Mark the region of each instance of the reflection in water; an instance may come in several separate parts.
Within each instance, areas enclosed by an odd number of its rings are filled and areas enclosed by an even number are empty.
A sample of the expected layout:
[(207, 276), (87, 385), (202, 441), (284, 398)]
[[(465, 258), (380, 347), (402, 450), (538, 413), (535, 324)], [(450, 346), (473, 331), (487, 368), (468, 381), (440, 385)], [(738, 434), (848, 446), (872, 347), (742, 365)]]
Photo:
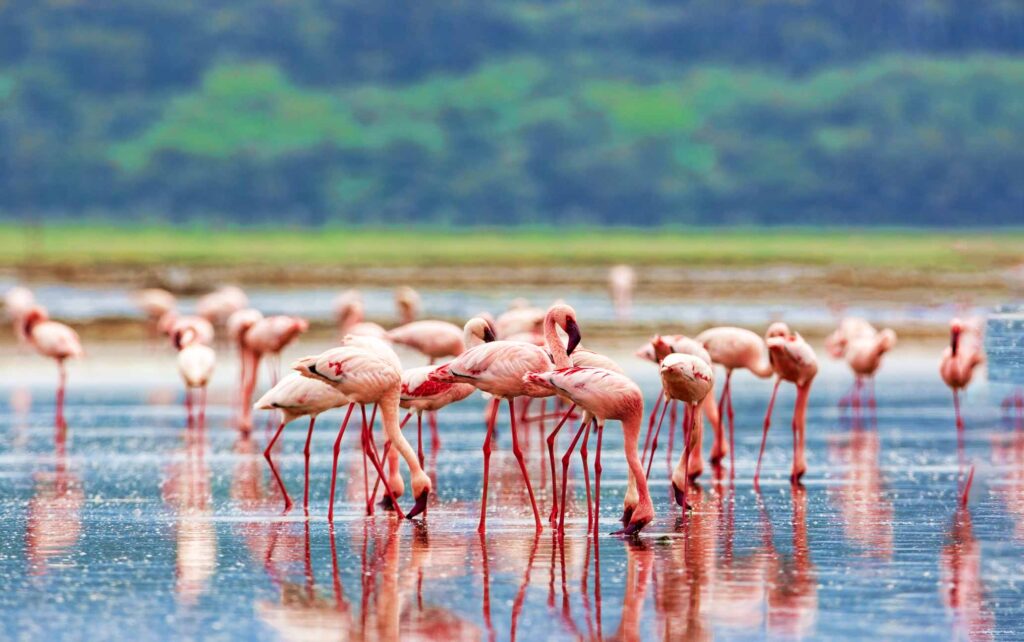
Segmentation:
[(893, 556), (893, 524), (894, 510), (891, 501), (886, 497), (880, 464), (880, 439), (877, 431), (855, 425), (848, 433), (830, 441), (829, 461), (845, 469), (844, 482), (829, 489), (829, 497), (841, 512), (843, 529), (847, 539), (858, 547), (866, 555), (888, 560)]
[(42, 575), (73, 547), (78, 541), (82, 528), (81, 512), (84, 504), (84, 493), (81, 482), (69, 468), (64, 436), (59, 434), (54, 446), (54, 471), (36, 473), (32, 497), (28, 504), (26, 535), (26, 556), (30, 574)]
[(941, 581), (940, 589), (943, 602), (952, 613), (954, 630), (957, 638), (965, 638), (973, 641), (990, 639), (995, 619), (984, 603), (985, 591), (982, 576), (980, 547), (974, 536), (971, 515), (968, 509), (960, 508), (955, 513), (949, 535), (949, 542), (942, 551), (940, 559)]
[(993, 439), (992, 452), (993, 464), (999, 468), (1005, 468), (1007, 472), (1001, 473), (1002, 483), (993, 486), (993, 490), (1000, 496), (1006, 508), (1007, 513), (1013, 517), (1015, 538), (1019, 541), (1024, 541), (1024, 430), (1016, 430), (1010, 434), (997, 436)]

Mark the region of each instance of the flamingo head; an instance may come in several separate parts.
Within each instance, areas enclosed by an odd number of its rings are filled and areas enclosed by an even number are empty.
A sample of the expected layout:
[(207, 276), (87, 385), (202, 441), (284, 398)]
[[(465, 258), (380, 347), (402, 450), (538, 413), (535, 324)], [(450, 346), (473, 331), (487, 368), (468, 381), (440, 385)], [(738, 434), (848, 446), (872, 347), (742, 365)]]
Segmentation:
[(787, 337), (792, 334), (788, 325), (783, 322), (774, 322), (768, 328), (765, 335), (766, 339), (777, 337)]
[(464, 327), (464, 338), (466, 347), (471, 347), (480, 343), (488, 343), (496, 340), (496, 333), (493, 324), (485, 318), (480, 316), (476, 316), (468, 320)]
[(191, 344), (197, 340), (198, 336), (194, 328), (190, 326), (185, 326), (185, 327), (174, 330), (173, 340), (175, 348), (180, 351), (183, 348)]
[(950, 321), (951, 351), (953, 356), (957, 355), (959, 340), (963, 330), (963, 323), (959, 318), (955, 318)]
[(670, 354), (673, 352), (672, 347), (660, 335), (656, 335), (651, 342), (651, 346), (655, 360), (660, 363)]
[(398, 310), (400, 319), (404, 323), (408, 323), (413, 321), (419, 316), (421, 299), (419, 294), (412, 287), (404, 286), (397, 289), (395, 293), (395, 303)]
[(254, 324), (262, 319), (263, 315), (257, 310), (250, 308), (246, 308), (233, 312), (228, 318), (226, 324), (228, 335), (233, 341), (240, 342), (246, 333)]
[(322, 377), (316, 369), (316, 364), (318, 360), (318, 356), (308, 356), (299, 359), (292, 364), (291, 368), (305, 377), (315, 379), (322, 379)]
[(37, 305), (33, 305), (24, 313), (21, 319), (22, 329), (25, 336), (30, 336), (33, 328), (39, 323), (50, 320), (47, 311), (41, 306)]
[(570, 306), (564, 303), (556, 303), (549, 308), (546, 317), (563, 330), (568, 335), (568, 341), (566, 347), (567, 354), (571, 355), (574, 350), (579, 344), (581, 340), (581, 334), (579, 326), (577, 322), (575, 310)]

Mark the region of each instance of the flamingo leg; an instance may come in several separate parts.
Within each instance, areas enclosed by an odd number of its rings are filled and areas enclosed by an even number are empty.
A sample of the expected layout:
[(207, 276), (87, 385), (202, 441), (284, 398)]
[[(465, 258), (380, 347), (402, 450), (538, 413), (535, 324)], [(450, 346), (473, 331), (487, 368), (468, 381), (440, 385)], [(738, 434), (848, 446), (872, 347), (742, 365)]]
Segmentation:
[[(588, 534), (592, 526), (593, 514), (589, 469), (588, 454), (587, 447), (590, 435), (592, 431), (589, 427), (584, 432), (583, 440), (580, 449), (580, 453), (584, 475), (584, 479), (586, 488), (587, 510), (588, 515), (587, 528)], [(591, 424), (596, 430), (596, 420), (592, 420)]]
[[(193, 396), (191, 387), (186, 386), (185, 391), (185, 402), (187, 418), (187, 427), (191, 429), (193, 426)], [(60, 419), (58, 414), (58, 426), (59, 428)]]
[(482, 535), (486, 532), (486, 517), (489, 479), (489, 466), (491, 451), (491, 442), (495, 427), (496, 417), (500, 402), (497, 398), (493, 398), (491, 404), (490, 415), (487, 424), (487, 430), (485, 439), (482, 447), (483, 457), (483, 475), (480, 518), (477, 531)]
[(763, 453), (764, 453), (773, 409), (777, 394), (781, 381), (781, 377), (776, 377), (772, 392), (765, 416), (763, 427), (763, 433), (753, 482), (755, 487), (759, 488), (759, 477), (761, 469)]
[(806, 470), (806, 466), (804, 454), (805, 446), (806, 411), (811, 383), (810, 381), (797, 386), (797, 395), (794, 408), (793, 422), (794, 452), (793, 468), (791, 474), (791, 483), (798, 485)]
[(431, 411), (428, 415), (431, 437), (431, 447), (432, 451), (436, 451), (440, 449), (441, 445), (441, 441), (438, 426), (437, 411)]
[(417, 437), (418, 441), (417, 446), (417, 455), (421, 467), (423, 467), (424, 463), (423, 435), (422, 434), (422, 412), (417, 412)]
[(727, 404), (727, 414), (729, 426), (730, 456), (730, 480), (735, 479), (735, 446), (734, 413), (732, 400), (731, 383), (731, 378), (732, 370), (727, 372), (725, 388), (727, 389), (728, 394), (726, 398)]
[(308, 517), (309, 483), (310, 461), (311, 447), (311, 443), (316, 417), (315, 415), (311, 415), (304, 448), (303, 452), (304, 456), (304, 487), (303, 504), (304, 512)]
[(554, 523), (557, 514), (558, 506), (557, 496), (558, 490), (557, 480), (555, 468), (554, 447), (557, 435), (571, 415), (576, 405), (572, 404), (546, 439), (548, 448), (552, 489), (552, 505), (549, 517), (549, 522)]
[[(671, 461), (674, 448), (674, 439), (678, 414), (678, 400), (673, 400), (670, 411), (668, 439), (666, 458), (666, 463), (669, 470), (671, 473)], [(683, 427), (684, 433), (685, 431), (685, 427)]]
[(527, 490), (535, 520), (536, 533), (540, 533), (543, 529), (539, 513), (522, 450), (519, 444), (517, 427), (513, 399), (509, 399), (508, 403), (510, 415), (513, 451), (519, 465)]
[[(363, 431), (364, 447), (368, 452), (369, 458), (384, 486), (385, 491), (392, 503), (395, 511), (399, 519), (404, 519), (404, 514), (400, 507), (384, 472), (380, 459), (378, 455), (372, 430), (372, 424), (365, 423), (365, 406), (361, 405), (364, 420)], [(368, 504), (368, 508), (372, 511), (372, 496)]]
[(655, 419), (664, 399), (664, 395), (660, 394), (656, 397), (656, 402), (652, 410), (648, 420), (648, 427), (643, 448), (641, 460), (646, 460), (653, 432)]
[(650, 471), (656, 451), (658, 442), (658, 437), (660, 433), (662, 425), (664, 421), (666, 412), (669, 406), (669, 400), (666, 398), (665, 402), (662, 407), (662, 410), (657, 429), (654, 434), (651, 446), (650, 457), (646, 469), (645, 476), (645, 480), (649, 478)]
[(276, 482), (284, 498), (285, 504), (284, 512), (288, 512), (292, 507), (292, 501), (288, 493), (285, 485), (277, 469), (272, 460), (272, 451), (286, 424), (282, 421), (267, 446), (263, 454), (270, 467)]
[(588, 427), (589, 422), (585, 420), (581, 422), (579, 428), (565, 453), (562, 458), (562, 476), (561, 499), (560, 513), (558, 531), (560, 534), (564, 534), (564, 525), (567, 495), (567, 475), (572, 453), (575, 449), (576, 445), (583, 433)]
[(58, 373), (59, 371), (58, 386), (56, 396), (56, 416), (55, 421), (59, 430), (64, 424), (64, 408), (66, 381), (66, 367), (63, 359), (58, 359)]
[(341, 425), (333, 447), (333, 456), (330, 495), (328, 515), (328, 520), (333, 522), (333, 513), (336, 483), (338, 460), (342, 438), (355, 406), (356, 405), (350, 403), (344, 419)]
[(602, 470), (601, 459), (601, 452), (603, 440), (603, 430), (604, 426), (603, 421), (597, 423), (597, 439), (594, 470), (595, 478), (595, 489), (594, 496), (595, 506), (594, 510), (593, 533), (595, 542), (598, 536), (600, 513), (600, 482)]
[(965, 426), (961, 412), (958, 389), (954, 388), (952, 392), (953, 394), (954, 408), (955, 412), (956, 426), (958, 431), (963, 431)]

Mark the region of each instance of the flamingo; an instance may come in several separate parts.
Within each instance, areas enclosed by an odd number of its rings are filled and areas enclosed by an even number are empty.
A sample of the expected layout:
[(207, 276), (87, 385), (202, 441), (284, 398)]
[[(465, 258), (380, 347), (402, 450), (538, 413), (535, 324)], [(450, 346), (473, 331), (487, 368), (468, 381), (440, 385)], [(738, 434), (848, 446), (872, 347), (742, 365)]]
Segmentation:
[(437, 320), (421, 320), (411, 322), (386, 332), (384, 338), (394, 343), (407, 346), (427, 356), (432, 364), (438, 359), (457, 356), (465, 350), (464, 329), (448, 322)]
[(19, 286), (16, 286), (9, 289), (5, 294), (4, 303), (4, 307), (7, 318), (13, 325), (14, 332), (20, 343), (27, 343), (28, 338), (24, 333), (22, 319), (26, 313), (36, 306), (36, 300), (32, 291), (27, 288)]
[(530, 306), (525, 300), (517, 299), (510, 309), (498, 316), (495, 323), (497, 337), (502, 340), (507, 340), (516, 335), (539, 335), (547, 312), (541, 308)]
[(22, 315), (22, 331), (30, 346), (39, 354), (56, 360), (59, 373), (59, 379), (56, 402), (56, 419), (58, 426), (63, 426), (63, 410), (66, 382), (65, 360), (69, 358), (81, 358), (84, 353), (77, 333), (70, 327), (62, 323), (51, 321), (45, 309), (35, 304)]
[(310, 419), (303, 453), (305, 458), (303, 506), (304, 512), (308, 514), (310, 454), (311, 441), (316, 419), (322, 412), (349, 404), (350, 400), (346, 395), (321, 380), (308, 378), (297, 372), (292, 372), (284, 377), (261, 397), (254, 405), (254, 409), (279, 409), (282, 413), (282, 419), (277, 430), (264, 451), (264, 456), (269, 465), (285, 501), (285, 513), (291, 509), (292, 503), (284, 483), (272, 460), (273, 447), (286, 425), (294, 420), (308, 415)]
[(608, 282), (613, 306), (615, 310), (616, 318), (621, 321), (628, 320), (631, 315), (633, 291), (636, 283), (636, 274), (632, 266), (621, 264), (612, 267), (609, 271)]
[(146, 317), (151, 338), (158, 333), (157, 325), (164, 314), (176, 308), (176, 300), (173, 294), (161, 288), (148, 288), (136, 292), (135, 299), (137, 304)]
[[(718, 465), (728, 451), (725, 439), (724, 431), (712, 388), (702, 404), (703, 411), (714, 430), (714, 438), (710, 455), (711, 464)], [(700, 342), (683, 335), (660, 335), (660, 341), (667, 346), (669, 352), (688, 354), (699, 357), (709, 364), (713, 365), (710, 355)], [(703, 470), (702, 450), (703, 446), (703, 429), (697, 435), (698, 440), (693, 452), (696, 461), (691, 462), (691, 474), (698, 477)], [(660, 365), (660, 360), (655, 351), (653, 338), (635, 352), (636, 356)], [(657, 414), (664, 397), (659, 395), (648, 419), (648, 435), (644, 444), (643, 458), (646, 454)], [(670, 430), (674, 431), (674, 419), (670, 419)]]
[(735, 477), (734, 413), (732, 405), (731, 378), (733, 370), (747, 368), (757, 377), (766, 378), (773, 374), (773, 369), (767, 358), (764, 340), (756, 334), (743, 328), (725, 326), (706, 329), (695, 338), (708, 351), (713, 363), (725, 367), (726, 375), (718, 406), (718, 413), (721, 421), (728, 417), (729, 432), (730, 479)]
[(797, 389), (792, 428), (793, 432), (793, 461), (790, 479), (792, 484), (798, 484), (806, 471), (805, 446), (806, 412), (811, 384), (818, 371), (817, 359), (813, 350), (799, 333), (792, 332), (785, 323), (778, 322), (769, 326), (766, 342), (769, 352), (769, 358), (776, 377), (765, 417), (761, 444), (753, 481), (755, 488), (759, 487), (759, 478), (762, 459), (770, 426), (771, 416), (779, 385), (783, 380), (793, 382)]
[(839, 359), (844, 357), (849, 343), (858, 339), (875, 335), (877, 331), (867, 320), (857, 317), (844, 317), (840, 322), (836, 330), (826, 337), (825, 342), (826, 349), (833, 358)]
[(186, 388), (186, 401), (189, 411), (189, 420), (190, 424), (193, 402), (193, 391), (198, 388), (201, 392), (201, 398), (198, 424), (204, 424), (206, 403), (206, 389), (215, 366), (216, 356), (214, 350), (198, 340), (198, 335), (192, 327), (186, 327), (177, 331), (175, 335), (175, 344), (179, 351), (177, 359), (178, 367)]
[[(362, 438), (363, 447), (384, 483), (386, 493), (390, 496), (399, 517), (403, 516), (377, 457), (371, 429), (365, 421), (365, 403), (375, 403), (380, 407), (385, 434), (407, 463), (411, 473), (411, 481), (416, 504), (406, 517), (412, 518), (424, 511), (432, 487), (430, 479), (423, 471), (415, 454), (400, 429), (398, 415), (401, 384), (401, 371), (390, 362), (371, 351), (357, 346), (345, 346), (329, 350), (317, 356), (302, 358), (292, 366), (305, 377), (320, 379), (348, 397), (352, 402), (360, 404), (364, 420)], [(354, 407), (351, 403), (334, 445), (330, 502), (328, 518), (332, 522), (338, 458), (342, 437)]]
[(639, 531), (654, 518), (654, 511), (638, 451), (638, 443), (643, 411), (643, 396), (638, 386), (626, 376), (608, 369), (571, 366), (553, 370), (549, 369), (528, 372), (523, 378), (532, 385), (565, 396), (588, 413), (562, 458), (561, 510), (558, 531), (563, 534), (566, 502), (568, 464), (577, 442), (592, 421), (596, 421), (598, 427), (595, 460), (595, 514), (593, 535), (597, 537), (600, 513), (600, 479), (602, 468), (600, 461), (604, 422), (610, 419), (620, 421), (624, 434), (624, 451), (630, 471), (636, 483), (639, 497), (637, 506), (632, 510), (629, 522), (618, 534), (631, 535)]
[(363, 335), (383, 338), (385, 334), (385, 329), (378, 324), (364, 321), (364, 309), (360, 293), (355, 290), (348, 290), (337, 297), (334, 302), (334, 311), (337, 324), (341, 336), (352, 335)]
[[(714, 372), (710, 364), (703, 357), (682, 353), (670, 353), (668, 345), (657, 337), (653, 342), (656, 352), (661, 359), (660, 374), (666, 406), (669, 400), (678, 400), (687, 405), (687, 412), (683, 414), (688, 420), (688, 425), (684, 429), (684, 448), (678, 464), (672, 474), (672, 486), (676, 502), (685, 509), (689, 507), (685, 497), (690, 480), (689, 461), (695, 448), (699, 447), (702, 424), (702, 416), (699, 408), (714, 389)], [(657, 444), (657, 432), (651, 450), (651, 462), (653, 460)]]
[(841, 401), (841, 406), (850, 401), (859, 406), (861, 393), (865, 378), (871, 385), (869, 404), (875, 406), (874, 391), (874, 376), (881, 364), (882, 356), (894, 347), (897, 339), (896, 333), (888, 328), (878, 331), (866, 320), (854, 317), (847, 317), (842, 320), (838, 328), (826, 338), (825, 345), (828, 352), (835, 358), (844, 358), (855, 375), (853, 391)]
[(486, 533), (486, 511), (490, 463), (491, 445), (500, 399), (507, 400), (510, 416), (513, 451), (519, 464), (531, 503), (537, 532), (542, 532), (541, 520), (519, 442), (515, 416), (514, 399), (519, 396), (542, 397), (552, 394), (550, 388), (534, 386), (524, 379), (525, 373), (550, 371), (553, 359), (557, 368), (571, 366), (568, 356), (580, 341), (580, 335), (574, 312), (569, 306), (563, 306), (557, 311), (554, 306), (546, 316), (558, 318), (558, 322), (568, 335), (568, 346), (563, 346), (552, 328), (549, 338), (554, 338), (548, 347), (553, 357), (536, 345), (516, 341), (500, 340), (479, 345), (463, 353), (451, 362), (436, 369), (430, 376), (431, 380), (440, 383), (468, 382), (497, 400), (492, 406), (483, 447), (484, 465), (479, 533)]
[(395, 303), (398, 317), (400, 324), (407, 324), (411, 323), (417, 319), (419, 315), (421, 307), (421, 300), (420, 296), (416, 290), (408, 286), (403, 286), (396, 289), (395, 294)]
[(159, 333), (166, 334), (173, 344), (175, 334), (187, 327), (192, 328), (196, 334), (196, 341), (208, 345), (212, 345), (215, 334), (214, 327), (206, 318), (195, 315), (181, 315), (175, 310), (170, 310), (161, 316), (157, 324), (156, 328)]
[(205, 318), (214, 325), (223, 326), (234, 311), (248, 307), (249, 303), (247, 295), (239, 288), (235, 286), (224, 286), (201, 297), (196, 304), (196, 311), (198, 315)]
[[(242, 430), (248, 430), (251, 426), (252, 398), (256, 383), (259, 363), (264, 354), (272, 355), (275, 367), (281, 351), (308, 329), (308, 322), (303, 318), (281, 315), (277, 315), (256, 320), (241, 336), (241, 342), (244, 350), (248, 357), (248, 380), (243, 384), (242, 405), (243, 415), (241, 421)], [(276, 383), (277, 370), (274, 366), (272, 384)]]
[(959, 391), (965, 389), (971, 381), (974, 369), (984, 361), (983, 347), (978, 333), (958, 318), (950, 320), (950, 345), (943, 351), (939, 367), (940, 376), (952, 392), (958, 431), (962, 431), (964, 427), (959, 400)]

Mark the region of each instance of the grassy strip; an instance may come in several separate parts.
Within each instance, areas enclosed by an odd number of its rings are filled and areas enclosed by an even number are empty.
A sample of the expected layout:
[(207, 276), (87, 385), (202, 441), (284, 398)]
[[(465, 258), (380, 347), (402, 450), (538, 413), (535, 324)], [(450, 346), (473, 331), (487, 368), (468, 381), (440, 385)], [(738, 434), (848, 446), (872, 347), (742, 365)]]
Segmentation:
[(146, 265), (168, 263), (206, 265), (277, 264), (385, 266), (450, 265), (531, 265), (627, 263), (678, 266), (753, 266), (767, 264), (787, 264), (861, 268), (932, 269), (944, 271), (985, 270), (1014, 265), (1024, 259), (1024, 231), (965, 232), (906, 230), (867, 231), (783, 229), (696, 230), (578, 229), (569, 232), (555, 229), (498, 230), (368, 229), (225, 229), (83, 225), (36, 227), (0, 224), (0, 265), (82, 265), (109, 263)]

